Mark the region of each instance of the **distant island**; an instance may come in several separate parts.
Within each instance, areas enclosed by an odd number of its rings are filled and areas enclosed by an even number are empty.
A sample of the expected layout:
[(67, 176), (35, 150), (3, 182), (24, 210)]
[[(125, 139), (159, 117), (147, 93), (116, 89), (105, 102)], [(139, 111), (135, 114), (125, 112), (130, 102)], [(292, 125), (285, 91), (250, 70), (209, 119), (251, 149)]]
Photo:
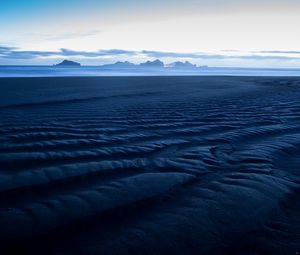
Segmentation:
[(56, 67), (80, 67), (81, 65), (80, 63), (68, 60), (63, 60), (61, 63), (53, 65)]
[(172, 63), (167, 66), (167, 67), (171, 68), (180, 69), (194, 69), (198, 67), (196, 65), (191, 63), (187, 61), (183, 62), (178, 61), (173, 63)]
[(106, 68), (131, 68), (136, 66), (136, 65), (132, 63), (127, 61), (123, 62), (118, 61), (118, 62), (111, 64), (106, 64), (99, 67)]
[[(134, 70), (136, 71), (141, 70), (160, 70), (173, 71), (171, 70), (178, 71), (196, 71), (203, 68), (207, 68), (207, 66), (198, 66), (187, 61), (183, 62), (179, 61), (172, 63), (166, 64), (157, 58), (156, 60), (152, 61), (147, 61), (139, 64), (135, 64), (128, 61), (112, 63), (113, 64), (106, 64), (99, 66), (99, 69), (120, 70), (125, 70), (129, 71)], [(67, 60), (63, 60), (62, 62), (54, 65), (52, 66), (59, 67), (80, 67), (81, 65), (80, 63), (73, 61)]]
[(135, 64), (127, 61), (123, 62), (118, 62), (110, 64), (107, 64), (99, 66), (99, 68), (116, 69), (156, 69), (171, 70), (176, 69), (177, 71), (182, 69), (183, 70), (196, 70), (202, 68), (206, 68), (209, 66), (198, 66), (187, 61), (183, 62), (178, 61), (173, 63), (167, 64), (158, 59), (157, 59), (153, 61), (147, 61), (139, 64)]
[(165, 66), (163, 62), (158, 59), (154, 60), (156, 61), (148, 61), (144, 63), (141, 63), (140, 66), (143, 67), (159, 68), (164, 68)]

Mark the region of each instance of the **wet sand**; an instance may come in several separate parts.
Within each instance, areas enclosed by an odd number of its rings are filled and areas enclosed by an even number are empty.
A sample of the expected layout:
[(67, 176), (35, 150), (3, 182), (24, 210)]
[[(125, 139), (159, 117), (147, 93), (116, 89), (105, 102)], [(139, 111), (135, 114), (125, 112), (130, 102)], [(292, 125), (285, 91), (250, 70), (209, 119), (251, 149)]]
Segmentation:
[(300, 78), (293, 77), (97, 77), (64, 77), (58, 78), (0, 78), (0, 242), (6, 254), (157, 254), (296, 254), (300, 252), (300, 171)]

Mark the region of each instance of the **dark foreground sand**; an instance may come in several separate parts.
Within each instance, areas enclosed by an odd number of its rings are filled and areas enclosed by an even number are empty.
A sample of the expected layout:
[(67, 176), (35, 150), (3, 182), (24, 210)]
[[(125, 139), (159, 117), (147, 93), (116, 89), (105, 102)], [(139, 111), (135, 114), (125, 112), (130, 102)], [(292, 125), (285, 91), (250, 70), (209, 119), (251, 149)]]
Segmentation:
[(248, 254), (299, 254), (300, 248), (300, 78), (212, 77), (124, 77), (103, 78), (22, 78), (0, 79), (0, 230), (1, 254), (57, 254), (61, 255), (114, 254)]

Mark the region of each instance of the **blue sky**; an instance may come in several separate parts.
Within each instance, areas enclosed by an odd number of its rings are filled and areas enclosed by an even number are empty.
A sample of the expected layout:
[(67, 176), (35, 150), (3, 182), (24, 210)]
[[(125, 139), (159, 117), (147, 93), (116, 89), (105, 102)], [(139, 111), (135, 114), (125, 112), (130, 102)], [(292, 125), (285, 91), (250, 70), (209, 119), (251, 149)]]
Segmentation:
[(167, 62), (182, 60), (187, 60), (200, 65), (222, 66), (285, 67), (300, 67), (300, 35), (297, 31), (300, 24), (300, 0), (294, 0), (198, 0), (155, 0), (151, 1), (133, 0), (54, 0), (50, 1), (28, 0), (2, 0), (0, 4), (0, 64), (52, 64), (66, 58), (79, 61), (87, 65), (95, 65), (127, 60), (137, 63), (150, 59), (159, 58)]

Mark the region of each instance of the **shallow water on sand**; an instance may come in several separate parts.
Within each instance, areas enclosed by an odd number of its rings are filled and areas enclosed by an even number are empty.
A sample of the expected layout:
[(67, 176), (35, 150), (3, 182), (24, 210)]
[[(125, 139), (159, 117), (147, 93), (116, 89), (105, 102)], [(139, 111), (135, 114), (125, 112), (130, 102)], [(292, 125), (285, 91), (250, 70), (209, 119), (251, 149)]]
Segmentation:
[(239, 254), (296, 254), (300, 252), (300, 174), (299, 170), (300, 154), (300, 78), (242, 77), (123, 77), (71, 78), (0, 78), (0, 241), (5, 253), (24, 254)]

